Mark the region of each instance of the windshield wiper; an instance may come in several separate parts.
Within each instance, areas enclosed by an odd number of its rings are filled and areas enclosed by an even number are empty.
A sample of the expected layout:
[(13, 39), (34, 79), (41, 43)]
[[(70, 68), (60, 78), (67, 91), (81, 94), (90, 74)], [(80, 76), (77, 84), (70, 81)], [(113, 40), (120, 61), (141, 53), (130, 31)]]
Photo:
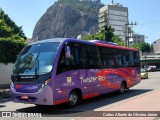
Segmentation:
[(30, 61), (26, 62), (23, 66), (24, 67), (20, 67), (22, 68), (17, 72), (16, 77), (19, 78), (20, 77), (19, 74), (26, 69), (27, 69), (28, 64), (29, 66)]
[(36, 61), (35, 72), (35, 77), (37, 78), (39, 74), (38, 75), (39, 65), (39, 60)]
[(35, 75), (36, 79), (38, 76), (39, 65), (39, 61), (38, 58), (40, 53), (39, 52), (35, 60)]

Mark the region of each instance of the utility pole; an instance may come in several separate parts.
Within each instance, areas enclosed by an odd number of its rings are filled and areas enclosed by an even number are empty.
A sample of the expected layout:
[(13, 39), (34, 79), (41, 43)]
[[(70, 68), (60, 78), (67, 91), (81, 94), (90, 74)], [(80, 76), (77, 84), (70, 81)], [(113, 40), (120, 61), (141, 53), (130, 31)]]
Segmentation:
[(131, 22), (132, 23), (126, 23), (125, 26), (125, 46), (128, 47), (129, 47), (129, 38), (131, 38), (133, 33), (131, 29), (131, 28), (133, 25), (137, 25), (136, 21), (135, 23)]

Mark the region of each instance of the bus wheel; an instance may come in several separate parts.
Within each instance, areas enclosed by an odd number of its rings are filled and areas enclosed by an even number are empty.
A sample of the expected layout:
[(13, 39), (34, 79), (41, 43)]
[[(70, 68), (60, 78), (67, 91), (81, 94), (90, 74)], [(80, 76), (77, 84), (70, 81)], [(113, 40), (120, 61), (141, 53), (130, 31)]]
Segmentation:
[(122, 82), (120, 90), (120, 94), (123, 94), (125, 91), (126, 85), (125, 87), (125, 82)]
[(69, 106), (74, 106), (78, 104), (79, 100), (79, 98), (77, 92), (73, 91), (72, 91), (69, 96)]
[(35, 104), (37, 108), (41, 108), (39, 109), (43, 108), (47, 108), (49, 106), (45, 105), (41, 105)]

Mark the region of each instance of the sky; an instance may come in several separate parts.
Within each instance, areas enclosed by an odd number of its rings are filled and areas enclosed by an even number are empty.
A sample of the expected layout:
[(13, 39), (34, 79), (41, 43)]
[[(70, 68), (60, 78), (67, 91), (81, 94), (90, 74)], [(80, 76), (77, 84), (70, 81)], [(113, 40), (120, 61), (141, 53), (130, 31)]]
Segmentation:
[[(160, 13), (160, 9), (159, 4), (160, 6), (160, 0), (114, 0), (114, 3), (119, 3), (123, 5), (124, 7), (128, 7), (129, 13), (129, 22), (137, 22), (137, 25), (133, 26), (133, 29), (135, 33), (142, 34), (146, 36), (145, 41), (151, 44), (151, 42), (152, 44), (155, 40), (160, 39), (160, 16), (159, 11)], [(22, 26), (22, 28), (25, 34), (28, 38), (32, 38), (32, 34), (35, 26), (37, 22), (50, 6), (53, 5), (56, 0), (0, 0), (0, 8), (2, 8), (5, 12), (5, 13), (9, 15), (9, 16), (18, 26)], [(106, 4), (110, 4), (112, 0), (101, 0), (102, 3)]]

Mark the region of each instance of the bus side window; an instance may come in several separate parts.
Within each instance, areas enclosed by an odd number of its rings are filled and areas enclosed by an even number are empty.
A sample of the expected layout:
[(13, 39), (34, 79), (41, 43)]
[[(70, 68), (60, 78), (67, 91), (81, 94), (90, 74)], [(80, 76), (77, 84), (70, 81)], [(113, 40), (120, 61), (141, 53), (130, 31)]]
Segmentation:
[(79, 56), (80, 60), (80, 69), (90, 69), (90, 65), (91, 61), (90, 58), (91, 58), (89, 54), (91, 53), (89, 53), (90, 45), (86, 45), (82, 44), (81, 45), (79, 49), (79, 53), (80, 57)]
[(140, 66), (140, 59), (139, 52), (138, 51), (134, 51), (133, 53), (134, 63), (134, 67), (136, 67)]
[(125, 60), (124, 65), (125, 63), (125, 67), (129, 67), (129, 55), (128, 51), (125, 51), (124, 60)]
[(134, 60), (133, 55), (133, 51), (131, 51), (129, 52), (130, 60), (129, 58), (130, 66), (130, 67), (134, 67)]
[(71, 49), (71, 59), (66, 59), (66, 62), (69, 68), (68, 70), (72, 70), (80, 68), (79, 67), (79, 55), (78, 48), (76, 46), (72, 46), (70, 47)]
[(97, 47), (92, 45), (87, 46), (88, 48), (87, 54), (88, 53), (89, 64), (88, 68), (89, 66), (89, 69), (100, 69), (101, 68), (101, 64), (99, 56), (98, 57)]
[(58, 63), (57, 70), (57, 74), (59, 74), (67, 70), (66, 67), (65, 62), (66, 64), (65, 57), (65, 48), (63, 48), (61, 52), (60, 57)]
[[(76, 43), (69, 43), (69, 45), (63, 47), (63, 49), (61, 53), (60, 58), (58, 63), (57, 74), (59, 74), (66, 71), (78, 69), (80, 68), (80, 64), (79, 53), (79, 46), (77, 45), (74, 44)], [(69, 47), (70, 49), (70, 54), (68, 58), (66, 55), (66, 47)]]

